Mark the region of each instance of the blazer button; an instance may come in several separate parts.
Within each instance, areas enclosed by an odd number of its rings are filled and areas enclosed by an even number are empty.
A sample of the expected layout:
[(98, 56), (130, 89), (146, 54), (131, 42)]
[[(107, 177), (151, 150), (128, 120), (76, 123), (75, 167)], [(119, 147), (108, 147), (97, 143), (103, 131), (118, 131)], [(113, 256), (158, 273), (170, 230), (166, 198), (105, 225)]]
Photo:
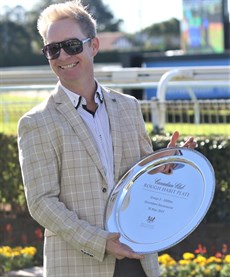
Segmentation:
[(104, 187), (102, 190), (103, 193), (106, 193), (107, 191), (106, 187), (105, 189)]

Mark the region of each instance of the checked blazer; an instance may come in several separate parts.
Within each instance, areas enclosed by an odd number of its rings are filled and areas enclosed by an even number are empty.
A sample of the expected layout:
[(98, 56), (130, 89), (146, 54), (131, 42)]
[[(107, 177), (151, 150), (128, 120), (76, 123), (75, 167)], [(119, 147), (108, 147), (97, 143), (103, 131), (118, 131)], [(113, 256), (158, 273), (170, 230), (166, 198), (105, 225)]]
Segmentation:
[[(35, 107), (21, 118), (18, 125), (18, 139), (19, 157), (28, 207), (32, 217), (45, 228), (44, 255), (44, 276), (51, 277), (112, 277), (115, 265), (115, 258), (107, 254), (105, 250), (108, 233), (104, 228), (103, 220), (105, 208), (109, 193), (103, 168), (93, 140), (82, 119), (58, 83), (52, 94), (42, 103)], [(138, 101), (134, 98), (102, 87), (102, 91), (109, 118), (114, 154), (114, 167), (115, 183), (117, 183), (120, 177), (134, 164), (143, 157), (152, 152), (151, 142), (145, 130), (143, 119)], [(148, 277), (154, 277), (159, 276), (157, 254), (146, 255), (141, 264)]]

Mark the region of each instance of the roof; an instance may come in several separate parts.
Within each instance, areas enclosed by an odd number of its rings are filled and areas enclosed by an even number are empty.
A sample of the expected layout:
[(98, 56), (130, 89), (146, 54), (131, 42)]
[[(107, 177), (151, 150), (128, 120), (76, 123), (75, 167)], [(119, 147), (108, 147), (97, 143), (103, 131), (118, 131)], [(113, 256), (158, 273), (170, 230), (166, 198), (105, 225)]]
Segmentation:
[(131, 44), (126, 37), (124, 33), (120, 32), (100, 32), (102, 33), (98, 33), (97, 36), (99, 38), (100, 44), (100, 51), (107, 51), (119, 49), (129, 48), (132, 46)]

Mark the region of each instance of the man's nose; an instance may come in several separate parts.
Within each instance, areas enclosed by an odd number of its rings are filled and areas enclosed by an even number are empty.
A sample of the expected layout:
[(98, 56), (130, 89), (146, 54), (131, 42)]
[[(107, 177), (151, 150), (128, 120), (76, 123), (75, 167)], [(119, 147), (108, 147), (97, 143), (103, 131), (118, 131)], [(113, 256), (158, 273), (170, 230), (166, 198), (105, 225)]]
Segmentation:
[(69, 57), (70, 55), (67, 53), (65, 51), (62, 47), (60, 50), (59, 60), (60, 59), (65, 59)]

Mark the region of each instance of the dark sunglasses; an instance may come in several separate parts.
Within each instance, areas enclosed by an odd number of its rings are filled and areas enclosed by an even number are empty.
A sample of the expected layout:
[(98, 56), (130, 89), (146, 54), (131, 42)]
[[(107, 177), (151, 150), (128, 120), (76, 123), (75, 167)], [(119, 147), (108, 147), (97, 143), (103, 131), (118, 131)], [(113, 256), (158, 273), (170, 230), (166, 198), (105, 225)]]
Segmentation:
[(76, 38), (77, 39), (71, 39), (56, 43), (52, 43), (44, 46), (42, 49), (42, 51), (46, 58), (49, 60), (57, 59), (59, 57), (61, 48), (63, 48), (65, 52), (69, 55), (73, 55), (81, 53), (83, 50), (83, 44), (91, 40), (91, 38), (87, 38), (83, 40), (80, 40)]

